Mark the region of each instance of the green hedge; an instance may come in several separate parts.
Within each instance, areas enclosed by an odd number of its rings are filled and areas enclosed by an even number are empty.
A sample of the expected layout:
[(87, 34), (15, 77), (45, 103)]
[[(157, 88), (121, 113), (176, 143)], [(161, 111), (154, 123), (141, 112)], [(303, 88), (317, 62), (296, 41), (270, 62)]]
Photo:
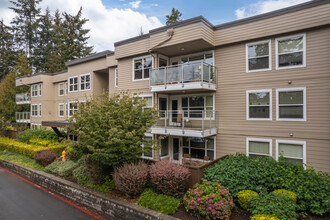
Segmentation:
[[(58, 137), (56, 133), (54, 131), (42, 128), (43, 129), (28, 129), (23, 131), (19, 133), (18, 137), (18, 141), (28, 143), (30, 139), (39, 139), (48, 140), (53, 142), (57, 142), (58, 141)], [(63, 135), (63, 132), (62, 133)]]
[(230, 189), (231, 193), (237, 201), (237, 195), (240, 190), (252, 190), (259, 193), (263, 191), (271, 192), (277, 189), (285, 189), (296, 193), (297, 197), (298, 211), (305, 211), (319, 215), (323, 215), (330, 212), (330, 174), (322, 172), (317, 172), (312, 168), (303, 169), (303, 166), (288, 164), (283, 157), (280, 157), (278, 162), (270, 157), (255, 159), (249, 159), (245, 154), (229, 155), (226, 159), (220, 161), (212, 167), (205, 170), (203, 179), (210, 180), (217, 180), (222, 183), (222, 185)]
[(0, 150), (4, 150), (14, 152), (31, 157), (32, 159), (34, 155), (34, 154), (39, 152), (43, 150), (48, 150), (52, 151), (58, 155), (60, 155), (65, 148), (65, 146), (61, 144), (51, 144), (47, 147), (39, 145), (33, 145), (20, 142), (13, 139), (8, 138), (4, 137), (0, 137)]
[(45, 171), (49, 173), (64, 177), (69, 176), (71, 176), (74, 169), (75, 169), (79, 166), (78, 165), (76, 162), (72, 161), (61, 161), (55, 160), (55, 161), (47, 166), (46, 165)]

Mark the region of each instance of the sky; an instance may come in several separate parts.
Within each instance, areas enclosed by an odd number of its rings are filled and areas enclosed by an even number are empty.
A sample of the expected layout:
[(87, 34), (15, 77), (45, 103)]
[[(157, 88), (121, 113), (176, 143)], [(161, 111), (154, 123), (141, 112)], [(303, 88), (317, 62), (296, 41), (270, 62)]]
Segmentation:
[[(170, 14), (172, 8), (178, 9), (182, 14), (181, 20), (183, 20), (202, 15), (214, 25), (216, 25), (260, 14), (309, 1), (310, 0), (165, 0), (103, 0), (44, 0), (39, 4), (43, 12), (48, 7), (53, 14), (56, 9), (72, 14), (76, 14), (81, 6), (83, 9), (83, 16), (89, 20), (84, 27), (90, 29), (88, 43), (94, 46), (94, 52), (100, 52), (106, 50), (113, 50), (115, 42), (139, 35), (141, 28), (144, 33), (148, 33), (149, 30), (165, 25), (166, 19), (166, 15)], [(10, 22), (15, 15), (9, 8), (12, 4), (7, 0), (0, 0), (0, 19), (3, 19), (6, 24), (10, 24)]]

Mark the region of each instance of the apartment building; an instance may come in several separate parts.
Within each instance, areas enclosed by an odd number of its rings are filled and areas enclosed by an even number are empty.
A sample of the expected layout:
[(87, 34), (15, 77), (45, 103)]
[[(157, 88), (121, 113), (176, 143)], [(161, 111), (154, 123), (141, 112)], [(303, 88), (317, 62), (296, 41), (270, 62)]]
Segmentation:
[(147, 100), (147, 107), (156, 107), (159, 111), (159, 119), (146, 136), (150, 138), (166, 137), (159, 142), (159, 148), (142, 157), (157, 160), (168, 159), (179, 164), (189, 160), (195, 164), (203, 164), (228, 154), (242, 152), (252, 157), (269, 155), (277, 159), (280, 153), (290, 161), (311, 165), (317, 169), (330, 172), (330, 24), (330, 0), (315, 0), (306, 3), (256, 16), (215, 26), (201, 16), (193, 18), (171, 25), (151, 30), (147, 34), (115, 43), (115, 52), (106, 51), (87, 57), (67, 62), (67, 70), (54, 74), (43, 73), (17, 78), (16, 85), (31, 85), (31, 116), (29, 120), (17, 119), (35, 125), (58, 126), (77, 110), (77, 102), (83, 102), (94, 96), (98, 96), (104, 91), (108, 91), (110, 95), (127, 90)]

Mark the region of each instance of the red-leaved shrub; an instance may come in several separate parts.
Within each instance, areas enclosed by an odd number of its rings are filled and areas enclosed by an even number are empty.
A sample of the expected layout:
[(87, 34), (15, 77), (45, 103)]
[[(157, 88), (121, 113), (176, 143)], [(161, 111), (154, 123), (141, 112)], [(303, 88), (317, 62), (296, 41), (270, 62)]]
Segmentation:
[(179, 164), (176, 164), (166, 160), (160, 161), (155, 163), (150, 166), (150, 180), (154, 188), (160, 193), (171, 196), (178, 197), (178, 198), (182, 196), (186, 190), (187, 182), (190, 176), (190, 172), (189, 169), (184, 167)]
[(34, 154), (34, 158), (37, 163), (43, 166), (46, 166), (52, 163), (56, 158), (56, 154), (54, 152), (47, 150), (43, 150), (38, 153)]
[(131, 197), (134, 196), (141, 194), (146, 185), (148, 178), (148, 166), (145, 162), (139, 161), (140, 162), (132, 163), (130, 164), (126, 163), (121, 166), (117, 167), (114, 171), (113, 178), (114, 179), (116, 188), (127, 196)]

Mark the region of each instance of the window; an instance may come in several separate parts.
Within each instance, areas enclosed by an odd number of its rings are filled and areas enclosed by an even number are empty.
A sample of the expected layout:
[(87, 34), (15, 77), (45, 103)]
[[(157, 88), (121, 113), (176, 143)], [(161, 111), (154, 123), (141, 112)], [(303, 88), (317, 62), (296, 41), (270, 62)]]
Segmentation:
[(247, 107), (246, 111), (247, 116), (247, 120), (271, 120), (272, 118), (272, 91), (273, 90), (270, 89), (266, 90), (250, 90), (246, 92), (246, 99)]
[(34, 84), (36, 85), (32, 85), (31, 88), (31, 96), (34, 97), (38, 96), (38, 84)]
[(215, 156), (215, 148), (214, 150), (215, 143), (215, 139), (213, 138), (207, 138), (187, 137), (183, 137), (183, 146), (182, 157), (186, 154), (190, 154), (191, 158), (200, 159), (205, 159), (205, 156), (207, 156), (209, 160), (214, 160)]
[(159, 112), (159, 116), (161, 117), (165, 117), (167, 109), (167, 99), (168, 98), (159, 96), (158, 106)]
[(40, 82), (39, 87), (39, 96), (42, 96), (42, 84)]
[(39, 117), (43, 116), (42, 115), (42, 104), (39, 104)]
[(249, 138), (248, 138), (247, 139), (247, 156), (251, 157), (249, 158), (254, 158), (262, 156), (271, 156), (272, 154), (272, 140), (270, 139)]
[(153, 61), (152, 56), (148, 56), (146, 57), (133, 59), (133, 78), (134, 80), (147, 79), (149, 78), (149, 73), (151, 69), (153, 66)]
[(69, 110), (68, 108), (69, 114), (67, 114), (71, 117), (77, 110), (78, 112), (78, 103), (76, 102), (69, 102)]
[[(143, 149), (142, 156), (143, 158), (152, 159), (153, 157), (153, 150), (152, 146), (150, 146), (146, 147), (143, 143), (142, 148)], [(144, 138), (145, 140), (146, 141), (151, 143), (151, 142), (153, 138), (151, 134), (146, 134)], [(145, 153), (144, 151), (145, 149)]]
[(208, 95), (210, 96), (198, 96), (182, 97), (181, 102), (182, 100), (182, 109), (184, 112), (184, 117), (195, 118), (202, 118), (204, 112), (204, 117), (212, 117), (213, 115), (214, 104), (213, 99), (213, 95)]
[(34, 117), (38, 116), (38, 105), (36, 104), (32, 104), (31, 107), (31, 116)]
[(214, 62), (213, 57), (213, 52), (206, 52), (206, 53), (190, 55), (191, 56), (181, 58), (181, 63), (199, 63), (203, 62), (207, 63), (211, 65), (213, 65)]
[(69, 92), (73, 92), (78, 91), (78, 77), (70, 77), (69, 80)]
[(279, 156), (282, 155), (288, 161), (292, 163), (302, 165), (306, 163), (306, 142), (304, 141), (281, 140), (276, 140), (276, 160), (278, 160)]
[(166, 137), (165, 138), (160, 140), (161, 144), (160, 158), (161, 157), (165, 157), (169, 156), (168, 138), (169, 139), (170, 138)]
[(118, 68), (115, 68), (115, 87), (118, 87)]
[(64, 114), (65, 111), (64, 108), (64, 104), (62, 103), (60, 103), (59, 106), (59, 110), (58, 111), (59, 117), (64, 117), (65, 112)]
[(146, 106), (144, 107), (143, 108), (144, 111), (148, 109), (151, 109), (153, 107), (153, 103), (152, 99), (153, 101), (152, 95), (142, 95), (138, 97), (141, 99), (146, 100)]
[(271, 42), (272, 41), (268, 40), (266, 41), (258, 42), (254, 43), (246, 44), (246, 71), (249, 72), (263, 71), (267, 70), (271, 70), (271, 55), (270, 57), (271, 51)]
[(31, 123), (31, 129), (40, 129), (41, 128), (41, 124)]
[(65, 82), (65, 95), (69, 94), (68, 93), (68, 82)]
[(68, 103), (65, 103), (65, 115), (68, 116)]
[(306, 89), (307, 88), (304, 87), (300, 88), (277, 89), (276, 100), (277, 98), (277, 120), (290, 121), (306, 121)]
[(91, 82), (90, 78), (90, 74), (83, 74), (85, 75), (81, 75), (80, 78), (80, 90), (82, 91), (86, 90), (90, 90), (90, 86)]
[(300, 34), (300, 35), (285, 37), (276, 39), (276, 67), (277, 69), (281, 69), (299, 67), (305, 67), (306, 65), (306, 34)]
[(63, 96), (64, 94), (65, 87), (64, 89), (64, 83), (60, 83), (59, 86), (59, 96)]

